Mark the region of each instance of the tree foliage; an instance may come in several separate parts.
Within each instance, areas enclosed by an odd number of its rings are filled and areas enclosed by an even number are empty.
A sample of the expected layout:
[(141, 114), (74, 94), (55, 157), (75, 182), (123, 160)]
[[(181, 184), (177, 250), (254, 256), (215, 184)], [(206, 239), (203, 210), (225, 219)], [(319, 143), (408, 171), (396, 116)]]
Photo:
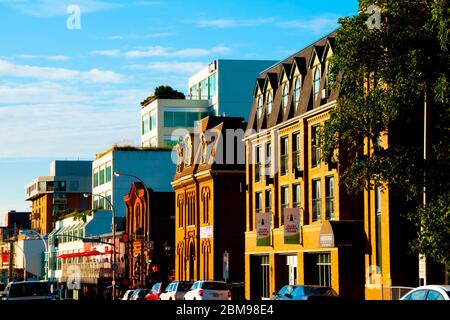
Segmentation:
[(185, 99), (185, 95), (183, 93), (173, 89), (171, 86), (161, 85), (157, 87), (156, 87), (154, 91), (154, 94), (148, 97), (143, 101), (141, 103), (142, 106), (145, 106), (152, 102), (153, 100), (157, 98), (166, 99)]
[[(340, 19), (341, 28), (337, 31), (332, 72), (338, 76), (335, 86), (339, 91), (336, 108), (332, 111), (330, 119), (325, 126), (324, 137), (324, 156), (328, 159), (334, 154), (336, 149), (354, 154), (346, 165), (339, 168), (343, 171), (341, 181), (350, 192), (372, 188), (377, 185), (393, 185), (403, 192), (406, 200), (416, 204), (417, 210), (408, 217), (423, 227), (412, 246), (414, 250), (442, 263), (450, 263), (450, 229), (448, 223), (432, 224), (449, 218), (450, 198), (449, 159), (450, 153), (450, 94), (449, 90), (450, 74), (449, 37), (450, 15), (449, 0), (382, 0), (376, 1), (360, 0), (360, 15)], [(381, 28), (369, 29), (367, 23), (370, 16), (364, 9), (375, 3), (381, 10)], [(428, 145), (427, 160), (423, 160), (423, 119), (425, 102), (428, 107)], [(425, 185), (427, 192), (427, 205), (422, 207), (420, 200)], [(388, 146), (379, 145), (378, 138), (387, 133)], [(372, 151), (367, 153), (367, 141)]]

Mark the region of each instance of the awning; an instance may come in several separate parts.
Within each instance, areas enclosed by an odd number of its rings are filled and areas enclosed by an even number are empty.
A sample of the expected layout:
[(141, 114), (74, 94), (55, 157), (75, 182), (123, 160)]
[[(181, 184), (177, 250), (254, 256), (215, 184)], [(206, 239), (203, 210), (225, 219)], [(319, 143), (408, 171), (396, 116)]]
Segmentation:
[(63, 259), (68, 258), (81, 257), (88, 256), (101, 255), (110, 254), (114, 253), (110, 250), (105, 251), (107, 252), (101, 252), (96, 250), (92, 250), (92, 251), (83, 252), (73, 253), (63, 254), (57, 257)]

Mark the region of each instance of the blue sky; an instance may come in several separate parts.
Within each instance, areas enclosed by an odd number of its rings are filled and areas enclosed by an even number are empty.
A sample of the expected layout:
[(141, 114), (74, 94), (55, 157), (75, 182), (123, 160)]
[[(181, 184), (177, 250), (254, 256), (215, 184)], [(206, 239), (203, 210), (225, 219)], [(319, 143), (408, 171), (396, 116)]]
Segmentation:
[[(129, 1), (97, 0), (0, 0), (0, 224), (4, 223), (1, 216), (10, 209), (22, 210), (29, 209), (29, 204), (24, 201), (24, 185), (35, 177), (49, 174), (49, 162), (54, 159), (91, 159), (98, 153), (116, 143), (139, 143), (139, 102), (149, 95), (157, 85), (166, 84), (186, 93), (188, 77), (215, 59), (260, 59), (281, 60), (336, 28), (338, 17), (357, 14), (357, 0), (330, 1), (268, 0), (226, 0), (193, 1), (179, 0)], [(67, 29), (66, 22), (70, 15), (66, 11), (69, 4), (77, 4), (81, 10), (81, 28), (74, 30)]]

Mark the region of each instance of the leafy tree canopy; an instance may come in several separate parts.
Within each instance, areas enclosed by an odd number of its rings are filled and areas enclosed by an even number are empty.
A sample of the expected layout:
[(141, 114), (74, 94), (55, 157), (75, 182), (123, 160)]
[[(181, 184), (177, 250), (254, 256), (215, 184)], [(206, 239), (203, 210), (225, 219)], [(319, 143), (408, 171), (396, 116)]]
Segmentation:
[[(325, 126), (323, 143), (325, 159), (330, 159), (337, 150), (345, 150), (355, 155), (349, 159), (345, 166), (340, 166), (342, 173), (341, 183), (351, 192), (385, 185), (394, 186), (403, 192), (405, 199), (415, 204), (417, 210), (408, 217), (422, 227), (413, 246), (416, 251), (424, 254), (439, 262), (450, 263), (450, 229), (448, 223), (450, 203), (450, 181), (449, 177), (450, 149), (450, 96), (449, 85), (450, 79), (449, 34), (450, 26), (450, 2), (446, 0), (380, 0), (376, 1), (360, 0), (361, 13), (357, 16), (340, 19), (341, 28), (337, 31), (332, 73), (339, 75), (334, 85), (339, 91), (336, 108), (331, 112), (330, 120)], [(367, 22), (373, 13), (366, 13), (364, 9), (374, 4), (381, 9), (381, 28), (369, 28)], [(423, 160), (423, 128), (425, 103), (428, 111), (428, 144), (427, 159)], [(424, 184), (427, 191), (427, 202), (425, 206), (420, 205)], [(379, 145), (379, 137), (387, 133), (388, 146)], [(372, 152), (367, 152), (368, 141)], [(446, 224), (436, 225), (446, 219)]]
[(142, 107), (147, 105), (153, 101), (158, 98), (167, 99), (185, 99), (185, 95), (183, 93), (173, 89), (171, 86), (161, 85), (157, 87), (156, 87), (154, 91), (154, 94), (148, 97), (143, 101), (141, 103)]

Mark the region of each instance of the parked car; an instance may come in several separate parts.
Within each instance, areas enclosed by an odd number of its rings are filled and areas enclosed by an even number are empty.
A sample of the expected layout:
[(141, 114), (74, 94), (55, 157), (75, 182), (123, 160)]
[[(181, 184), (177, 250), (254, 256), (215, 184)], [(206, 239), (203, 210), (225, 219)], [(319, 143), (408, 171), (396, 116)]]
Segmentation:
[(131, 296), (135, 290), (127, 290), (124, 294), (122, 298), (120, 299), (123, 300), (130, 300)]
[(43, 281), (21, 281), (19, 282), (11, 282), (6, 286), (5, 290), (2, 294), (2, 300), (54, 300), (54, 297), (51, 292), (48, 283)]
[(160, 294), (160, 300), (183, 300), (184, 296), (188, 290), (192, 287), (193, 283), (193, 282), (178, 281), (174, 281), (169, 284), (164, 292)]
[(414, 289), (410, 291), (399, 299), (402, 300), (450, 300), (450, 285), (425, 285), (427, 286), (422, 286)]
[(152, 287), (149, 293), (145, 296), (145, 300), (159, 300), (160, 295), (164, 292), (167, 287), (169, 283), (167, 282), (156, 282)]
[(199, 280), (194, 283), (188, 292), (184, 296), (183, 300), (231, 300), (231, 292), (228, 287), (226, 283), (221, 281), (213, 281)]
[(136, 289), (131, 295), (129, 300), (140, 301), (141, 301), (145, 300), (145, 296), (151, 291), (148, 289)]
[(284, 285), (278, 292), (274, 292), (274, 297), (273, 295), (272, 300), (308, 300), (331, 299), (337, 299), (338, 297), (337, 293), (333, 289), (329, 287), (320, 286), (304, 285)]

